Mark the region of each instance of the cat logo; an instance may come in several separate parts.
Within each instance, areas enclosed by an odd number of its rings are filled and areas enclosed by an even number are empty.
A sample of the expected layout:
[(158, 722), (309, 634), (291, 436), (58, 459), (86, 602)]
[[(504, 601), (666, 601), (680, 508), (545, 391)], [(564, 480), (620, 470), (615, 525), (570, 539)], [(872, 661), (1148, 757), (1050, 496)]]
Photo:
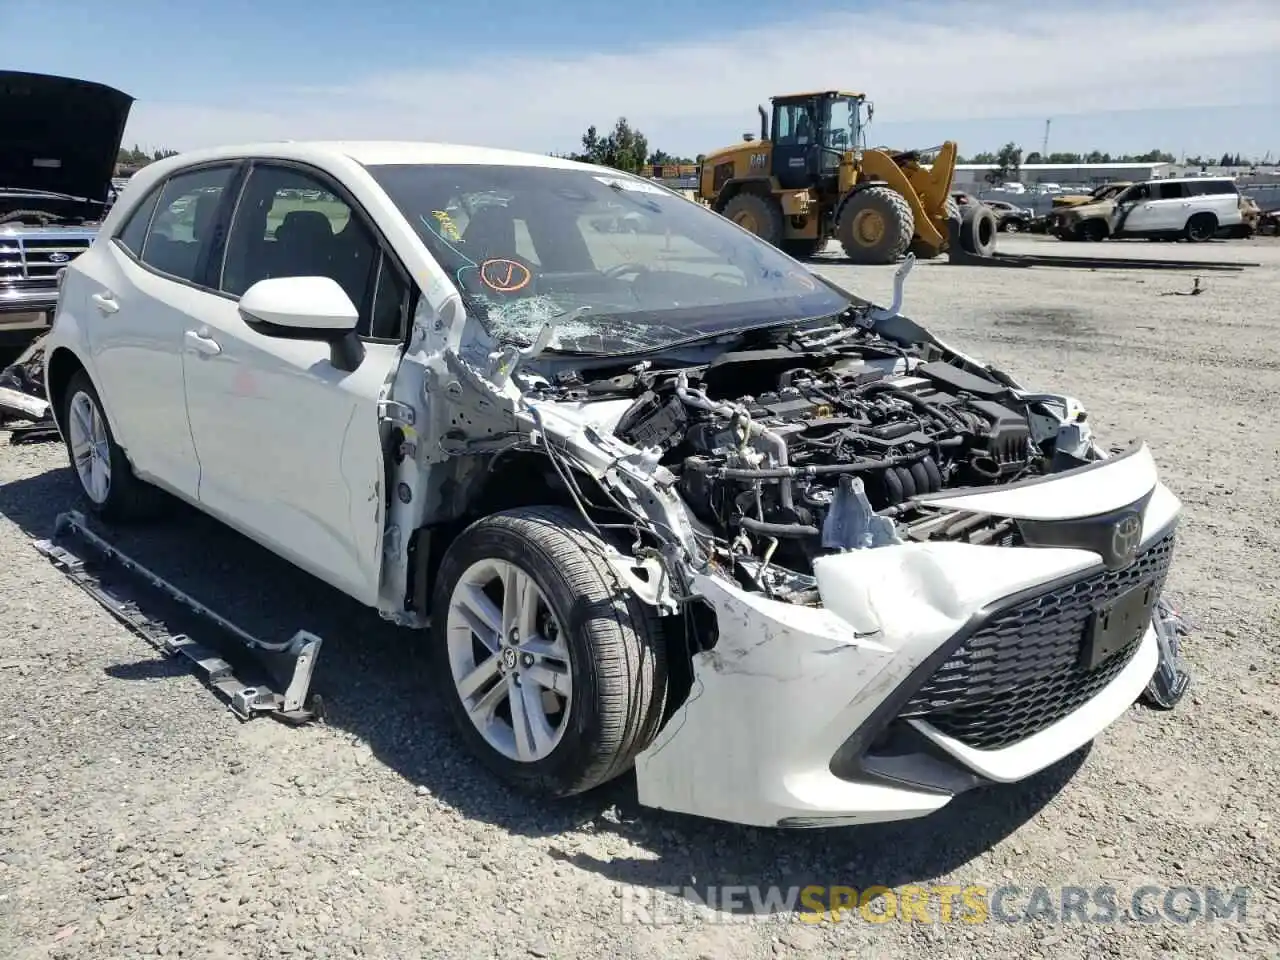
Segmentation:
[(750, 169), (765, 169), (767, 162), (767, 153), (755, 153), (750, 155), (749, 162)]

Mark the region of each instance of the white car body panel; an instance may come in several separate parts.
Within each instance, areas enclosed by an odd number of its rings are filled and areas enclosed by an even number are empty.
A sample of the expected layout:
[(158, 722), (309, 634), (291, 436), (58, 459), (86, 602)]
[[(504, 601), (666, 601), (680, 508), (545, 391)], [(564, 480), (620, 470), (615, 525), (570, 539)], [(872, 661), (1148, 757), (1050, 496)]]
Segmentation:
[(187, 346), (182, 355), (187, 413), (200, 467), (199, 503), (211, 513), (336, 588), (369, 605), (377, 605), (382, 521), (382, 456), (377, 403), (399, 360), (399, 348), (388, 344), (367, 343), (365, 360), (351, 374), (336, 370), (329, 364), (329, 348), (323, 343), (262, 337), (247, 328), (232, 300), (185, 287), (190, 298), (186, 311), (194, 321), (185, 332), (219, 348), (213, 356), (198, 346)]
[[(630, 508), (658, 518), (687, 547), (695, 543), (693, 519), (676, 493), (660, 483), (656, 458), (611, 436), (630, 399), (585, 403), (526, 401), (514, 381), (486, 372), (493, 343), (466, 317), (458, 288), (362, 164), (476, 163), (575, 168), (583, 165), (550, 157), (436, 144), (272, 143), (194, 152), (154, 163), (131, 179), (91, 248), (75, 265), (48, 341), (47, 356), (71, 350), (101, 388), (113, 429), (141, 476), (159, 483), (286, 559), (401, 624), (421, 628), (424, 618), (405, 609), (412, 572), (407, 542), (442, 496), (444, 481), (464, 489), (470, 480), (443, 442), (456, 405), (502, 429), (516, 428), (534, 447), (551, 439)], [(719, 642), (693, 656), (694, 690), (635, 764), (641, 801), (646, 805), (749, 824), (802, 826), (882, 821), (922, 815), (946, 805), (950, 791), (834, 774), (831, 758), (911, 677), (987, 611), (1026, 591), (1101, 569), (1099, 555), (1084, 549), (985, 546), (939, 542), (884, 545), (823, 557), (813, 565), (822, 607), (783, 603), (706, 572), (693, 571), (687, 586), (715, 610)], [(111, 240), (136, 201), (171, 173), (195, 162), (258, 156), (308, 163), (340, 181), (372, 219), (422, 292), (405, 345), (366, 343), (364, 359), (350, 374), (334, 368), (325, 343), (263, 337), (245, 325), (234, 299), (168, 281), (132, 262)], [(1157, 479), (1154, 460), (1145, 446), (1130, 455), (1026, 484), (935, 495), (930, 506), (1035, 521), (1091, 517), (1147, 499), (1141, 540), (1148, 545), (1176, 523), (1181, 505)], [(1002, 783), (1027, 777), (1084, 745), (1126, 710), (1156, 670), (1155, 635), (1150, 629), (1126, 667), (1077, 710), (1011, 747), (976, 751), (919, 719), (909, 722), (969, 774)], [(415, 419), (402, 430), (408, 455), (384, 465), (379, 405), (411, 407)], [(619, 553), (615, 565), (639, 597), (669, 613), (678, 609), (667, 586), (645, 586), (629, 569), (636, 561)], [(1063, 396), (1039, 429), (1083, 428), (1084, 416), (1074, 400)], [(92, 309), (93, 282), (117, 295), (121, 309), (107, 318)], [(894, 316), (883, 325), (950, 349), (905, 317)]]
[[(60, 321), (65, 328), (72, 317), (83, 331), (88, 357), (82, 357), (101, 391), (113, 397), (108, 414), (114, 431), (139, 475), (186, 497), (195, 497), (200, 473), (184, 408), (175, 400), (183, 395), (182, 347), (185, 325), (178, 316), (190, 302), (189, 289), (135, 265), (115, 244), (98, 238), (78, 261), (76, 272), (70, 272), (59, 305)], [(96, 298), (109, 297), (119, 309), (105, 314)]]
[[(1124, 232), (1154, 231), (1172, 229), (1171, 223), (1162, 217), (1162, 213), (1168, 213), (1166, 208), (1163, 212), (1158, 201), (1146, 201), (1134, 205), (1128, 212), (1123, 221)], [(1112, 229), (1120, 222), (1120, 218), (1125, 212), (1123, 206), (1117, 205), (1110, 217)]]

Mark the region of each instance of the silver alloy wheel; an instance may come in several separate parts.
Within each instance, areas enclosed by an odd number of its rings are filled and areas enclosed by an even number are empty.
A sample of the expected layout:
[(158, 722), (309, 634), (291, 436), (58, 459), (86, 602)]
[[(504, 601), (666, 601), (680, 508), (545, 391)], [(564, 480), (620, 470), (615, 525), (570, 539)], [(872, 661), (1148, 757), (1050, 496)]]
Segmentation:
[(454, 586), (447, 613), (447, 646), (455, 688), (475, 727), (492, 748), (509, 759), (529, 763), (544, 759), (556, 748), (566, 730), (571, 706), (571, 669), (566, 638), (540, 589), (523, 569), (506, 560), (487, 559), (471, 564)]
[(81, 390), (74, 395), (69, 406), (68, 429), (69, 444), (75, 468), (83, 490), (94, 503), (100, 505), (106, 502), (110, 493), (111, 475), (111, 452), (104, 416), (92, 396)]

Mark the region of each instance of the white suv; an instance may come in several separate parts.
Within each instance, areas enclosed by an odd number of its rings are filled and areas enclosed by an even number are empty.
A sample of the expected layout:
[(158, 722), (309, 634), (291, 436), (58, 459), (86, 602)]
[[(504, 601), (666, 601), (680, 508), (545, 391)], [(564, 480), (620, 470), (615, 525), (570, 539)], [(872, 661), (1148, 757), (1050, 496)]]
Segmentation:
[(1152, 238), (1185, 239), (1196, 242), (1207, 241), (1221, 234), (1230, 234), (1244, 225), (1244, 202), (1233, 179), (1213, 177), (1190, 177), (1153, 180), (1135, 184), (1117, 196), (1108, 222), (1112, 238)]
[[(103, 520), (149, 511), (162, 487), (406, 628), (427, 630), (438, 691), (467, 743), (504, 779), (555, 796), (583, 791), (635, 767), (642, 804), (744, 823), (799, 827), (923, 816), (974, 786), (1020, 780), (1071, 754), (1124, 714), (1157, 674), (1169, 624), (1159, 597), (1170, 567), (1180, 508), (1143, 444), (1113, 455), (1093, 442), (1084, 409), (1073, 398), (1024, 390), (1004, 373), (947, 347), (910, 319), (843, 291), (729, 220), (661, 186), (627, 174), (545, 156), (437, 144), (289, 143), (201, 151), (152, 163), (130, 181), (90, 250), (68, 266), (47, 348), (46, 386), (85, 498)], [(621, 207), (644, 215), (654, 230), (622, 233), (595, 229)]]

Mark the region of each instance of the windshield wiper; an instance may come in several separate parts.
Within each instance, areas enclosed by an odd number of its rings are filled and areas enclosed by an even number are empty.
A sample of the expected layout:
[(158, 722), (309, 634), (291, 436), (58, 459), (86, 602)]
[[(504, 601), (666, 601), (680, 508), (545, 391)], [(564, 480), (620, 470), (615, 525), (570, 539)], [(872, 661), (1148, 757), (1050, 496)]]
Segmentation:
[(62, 192), (31, 188), (9, 186), (0, 188), (0, 194), (19, 193), (49, 199), (59, 199), (95, 203), (101, 205), (102, 202)]

